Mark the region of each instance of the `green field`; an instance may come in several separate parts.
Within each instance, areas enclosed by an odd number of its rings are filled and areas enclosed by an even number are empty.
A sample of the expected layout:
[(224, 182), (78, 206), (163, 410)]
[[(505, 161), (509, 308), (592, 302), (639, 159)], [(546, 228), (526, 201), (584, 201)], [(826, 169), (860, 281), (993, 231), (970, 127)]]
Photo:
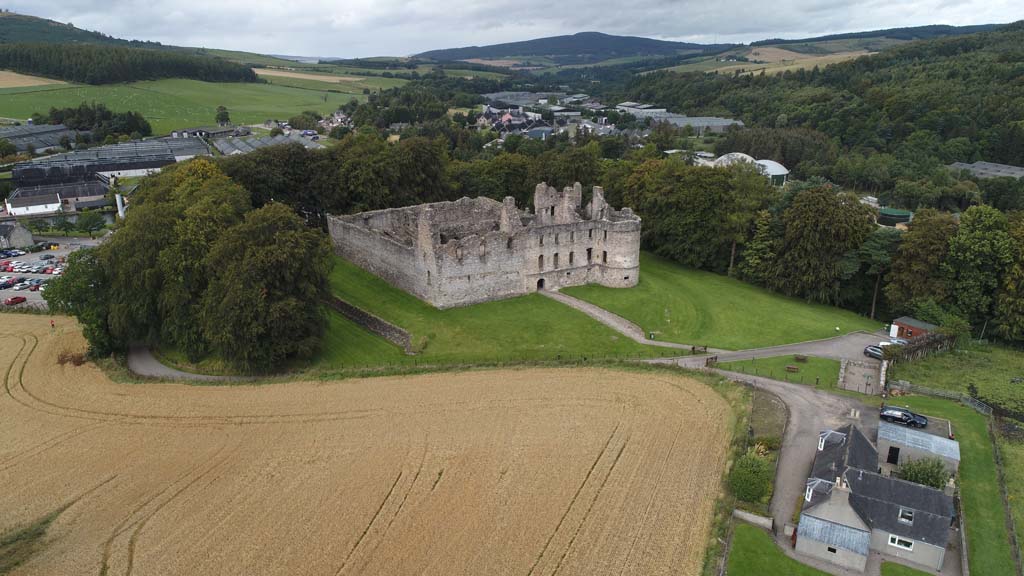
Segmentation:
[[(808, 357), (805, 363), (797, 362), (792, 355), (787, 355), (749, 360), (721, 363), (716, 366), (721, 369), (799, 383), (813, 385), (818, 382), (817, 388), (824, 390), (835, 390), (837, 383), (840, 366), (840, 362), (832, 359), (813, 357)], [(786, 366), (795, 366), (800, 370), (794, 374), (786, 370)]]
[(827, 574), (798, 562), (784, 555), (767, 532), (745, 523), (736, 523), (728, 560), (727, 573), (731, 576), (827, 576)]
[(1024, 378), (1024, 352), (998, 345), (970, 344), (962, 348), (930, 356), (911, 362), (899, 362), (890, 374), (890, 378), (906, 380), (918, 385), (968, 393), (971, 385), (976, 387), (980, 396), (987, 400), (1013, 410), (1024, 412), (1024, 382), (1013, 383), (1012, 378)]
[[(539, 295), (532, 295), (447, 310), (439, 310), (388, 284), (381, 279), (344, 260), (337, 259), (330, 278), (332, 291), (341, 298), (411, 332), (414, 347), (419, 351), (415, 361), (445, 363), (566, 359), (664, 355), (664, 350), (635, 343), (576, 310)], [(393, 355), (373, 352), (373, 356), (380, 364), (395, 362)]]
[(988, 576), (1013, 576), (1015, 572), (1007, 528), (1005, 512), (1002, 505), (993, 448), (987, 429), (987, 419), (970, 408), (939, 398), (916, 396), (899, 397), (894, 402), (926, 415), (949, 419), (953, 424), (956, 437), (960, 444), (962, 461), (959, 470), (961, 498), (966, 521), (970, 568), (972, 573)]
[(297, 88), (305, 90), (341, 92), (347, 94), (358, 96), (362, 95), (365, 88), (374, 93), (382, 90), (401, 86), (408, 83), (408, 79), (361, 76), (355, 81), (335, 81), (331, 75), (324, 75), (323, 81), (306, 78), (294, 78), (264, 75), (259, 76), (268, 83), (278, 86)]
[(1018, 544), (1021, 548), (1020, 552), (1024, 554), (1024, 543), (1021, 532), (1024, 528), (1024, 441), (1019, 438), (1012, 440), (1000, 437), (1000, 448), (1003, 461), (1005, 482), (1018, 540)]
[(733, 350), (771, 346), (825, 338), (860, 330), (877, 331), (881, 324), (845, 310), (786, 297), (721, 275), (686, 268), (647, 253), (642, 253), (639, 285), (630, 289), (615, 289), (592, 285), (563, 289), (565, 293), (593, 303), (632, 321), (661, 340)]
[(270, 84), (224, 83), (210, 83), (192, 80), (169, 79), (163, 80), (99, 86), (62, 85), (43, 87), (0, 89), (0, 117), (27, 118), (36, 112), (46, 112), (52, 107), (76, 107), (84, 102), (102, 103), (116, 111), (138, 111), (152, 124), (155, 135), (166, 134), (175, 129), (213, 124), (216, 107), (222, 104), (229, 109), (232, 121), (239, 124), (261, 123), (268, 119), (285, 119), (304, 110), (313, 110), (323, 113), (332, 112), (352, 98), (353, 94), (334, 94)]

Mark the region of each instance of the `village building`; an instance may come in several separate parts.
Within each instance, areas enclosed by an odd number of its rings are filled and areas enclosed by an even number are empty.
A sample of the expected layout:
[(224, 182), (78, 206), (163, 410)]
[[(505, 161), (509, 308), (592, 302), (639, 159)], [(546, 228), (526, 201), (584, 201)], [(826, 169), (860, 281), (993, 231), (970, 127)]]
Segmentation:
[(535, 291), (594, 283), (612, 287), (635, 287), (639, 276), (640, 218), (629, 209), (615, 210), (605, 202), (602, 189), (595, 186), (590, 202), (583, 206), (583, 189), (578, 183), (561, 191), (542, 183), (534, 191), (534, 212), (518, 209), (510, 196), (502, 202), (483, 197), (362, 213), (328, 218), (331, 237), (338, 254), (440, 309), (523, 295)]
[(890, 338), (897, 338), (910, 339), (924, 336), (939, 329), (939, 326), (907, 316), (903, 316), (894, 320), (890, 327)]

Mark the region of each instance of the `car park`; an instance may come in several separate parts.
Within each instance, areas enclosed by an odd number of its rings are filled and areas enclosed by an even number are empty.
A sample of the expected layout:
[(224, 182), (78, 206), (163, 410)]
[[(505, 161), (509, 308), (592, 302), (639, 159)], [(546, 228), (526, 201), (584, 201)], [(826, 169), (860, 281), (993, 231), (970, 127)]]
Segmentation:
[(26, 302), (28, 300), (23, 296), (12, 296), (14, 297), (7, 298), (4, 302), (5, 305), (10, 306), (15, 305)]
[(926, 428), (928, 424), (928, 419), (905, 408), (890, 406), (883, 406), (880, 411), (880, 418), (886, 422), (902, 424), (908, 426), (919, 428)]
[(881, 360), (884, 358), (884, 353), (881, 347), (877, 346), (866, 346), (863, 352), (865, 356), (876, 359)]
[(45, 254), (41, 256), (40, 255), (39, 260), (42, 261), (52, 260), (56, 258), (54, 255), (50, 254)]

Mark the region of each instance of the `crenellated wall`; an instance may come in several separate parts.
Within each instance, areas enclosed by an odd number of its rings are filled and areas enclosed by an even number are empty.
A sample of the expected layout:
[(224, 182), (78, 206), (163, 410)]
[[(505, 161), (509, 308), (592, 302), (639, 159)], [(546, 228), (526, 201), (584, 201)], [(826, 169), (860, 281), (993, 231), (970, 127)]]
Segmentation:
[(337, 253), (438, 308), (447, 308), (520, 295), (539, 290), (594, 283), (615, 287), (635, 286), (639, 278), (640, 219), (627, 208), (617, 212), (605, 203), (602, 189), (595, 187), (591, 203), (581, 208), (582, 188), (577, 184), (560, 192), (542, 183), (535, 189), (535, 214), (518, 210), (512, 197), (499, 202), (486, 198), (468, 199), (329, 218), (330, 231)]

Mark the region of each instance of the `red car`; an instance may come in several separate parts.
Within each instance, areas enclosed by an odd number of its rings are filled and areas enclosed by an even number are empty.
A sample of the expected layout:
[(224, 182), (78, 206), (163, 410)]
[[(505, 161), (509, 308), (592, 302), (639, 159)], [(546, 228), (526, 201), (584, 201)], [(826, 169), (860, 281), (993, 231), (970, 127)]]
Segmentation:
[(5, 299), (4, 304), (9, 306), (16, 305), (21, 303), (26, 302), (26, 298), (22, 296), (15, 296)]

